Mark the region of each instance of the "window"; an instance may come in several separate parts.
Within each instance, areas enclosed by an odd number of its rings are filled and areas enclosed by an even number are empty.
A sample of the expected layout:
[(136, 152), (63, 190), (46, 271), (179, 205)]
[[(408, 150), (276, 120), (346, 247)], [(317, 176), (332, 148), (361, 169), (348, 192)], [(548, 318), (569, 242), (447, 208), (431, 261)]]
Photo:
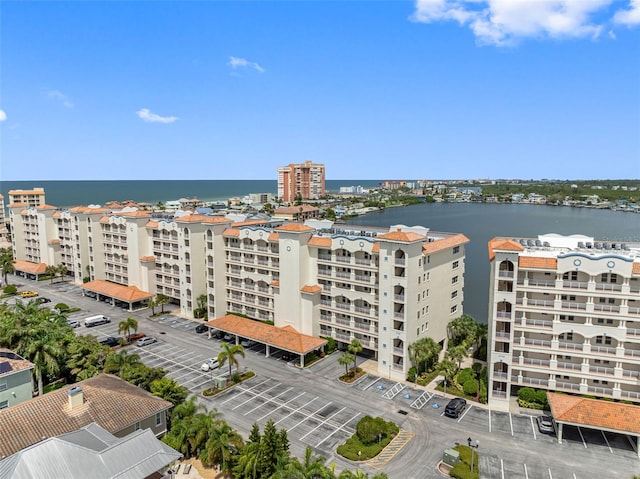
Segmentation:
[(162, 420), (161, 413), (156, 413), (156, 426), (160, 426), (162, 424)]
[(455, 246), (453, 249), (453, 254), (458, 254), (460, 250), (460, 247), (459, 246)]
[(567, 332), (569, 333), (563, 333), (559, 335), (559, 339), (563, 341), (566, 337), (567, 340), (573, 340), (573, 333), (571, 332)]
[(141, 427), (140, 426), (140, 422), (136, 422), (134, 428), (137, 432), (138, 429), (139, 431)]
[(452, 292), (451, 295), (451, 299), (453, 299), (457, 297), (458, 293), (458, 291), (456, 290)]
[(563, 279), (566, 280), (577, 281), (578, 275), (577, 271), (572, 271), (574, 272), (565, 272), (563, 275)]
[(7, 388), (7, 384), (6, 382), (2, 382), (1, 384), (0, 382), (0, 391), (5, 391)]
[(4, 400), (6, 401), (0, 401), (0, 409), (4, 409), (8, 407), (8, 400)]
[(451, 314), (456, 313), (457, 309), (457, 305), (453, 305), (455, 306), (452, 306), (450, 310)]
[(456, 284), (458, 281), (458, 276), (453, 276), (455, 277), (452, 277), (451, 283), (454, 284)]
[(452, 265), (452, 269), (457, 269), (459, 266), (459, 261), (454, 261)]
[(611, 341), (611, 337), (607, 336), (597, 336), (596, 339), (596, 344), (602, 344), (611, 345), (612, 339)]
[(576, 300), (576, 296), (574, 295), (561, 295), (561, 299), (564, 300), (574, 301)]

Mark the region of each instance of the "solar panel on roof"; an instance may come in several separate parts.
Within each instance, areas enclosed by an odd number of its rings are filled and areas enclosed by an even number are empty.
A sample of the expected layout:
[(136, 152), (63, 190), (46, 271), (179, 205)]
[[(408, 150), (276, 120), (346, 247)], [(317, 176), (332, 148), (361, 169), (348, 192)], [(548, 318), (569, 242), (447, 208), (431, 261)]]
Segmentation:
[(6, 361), (2, 361), (4, 362), (0, 362), (0, 374), (1, 374), (12, 371), (12, 367), (10, 363)]
[(542, 246), (542, 242), (539, 240), (535, 240), (535, 245), (538, 247)]

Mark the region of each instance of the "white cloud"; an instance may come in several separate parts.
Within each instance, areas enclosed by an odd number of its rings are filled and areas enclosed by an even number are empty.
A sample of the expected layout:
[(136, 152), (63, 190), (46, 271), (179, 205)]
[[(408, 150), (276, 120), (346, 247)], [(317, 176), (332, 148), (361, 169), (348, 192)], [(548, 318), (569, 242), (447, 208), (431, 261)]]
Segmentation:
[(257, 63), (249, 61), (243, 58), (231, 56), (229, 62), (230, 67), (235, 70), (239, 68), (251, 68), (261, 73), (265, 73), (265, 69)]
[(412, 19), (418, 22), (429, 23), (444, 21), (454, 21), (471, 29), (480, 44), (511, 45), (524, 38), (552, 38), (556, 39), (575, 38), (598, 38), (607, 24), (613, 21), (629, 25), (640, 24), (640, 0), (630, 0), (630, 10), (621, 10), (616, 13), (614, 19), (606, 18), (615, 0), (416, 0), (416, 7)]
[(623, 10), (619, 10), (614, 16), (614, 22), (625, 25), (630, 26), (636, 26), (640, 25), (640, 0), (629, 0), (629, 9)]
[(47, 97), (53, 100), (58, 101), (66, 108), (74, 108), (75, 105), (69, 100), (68, 96), (58, 90), (48, 90), (44, 92), (46, 93)]
[(174, 116), (166, 116), (164, 117), (152, 112), (149, 109), (143, 108), (136, 112), (136, 115), (141, 119), (146, 122), (155, 123), (162, 123), (167, 124), (175, 122), (178, 118)]
[(0, 109), (0, 122), (2, 122), (6, 121), (7, 117), (5, 111)]

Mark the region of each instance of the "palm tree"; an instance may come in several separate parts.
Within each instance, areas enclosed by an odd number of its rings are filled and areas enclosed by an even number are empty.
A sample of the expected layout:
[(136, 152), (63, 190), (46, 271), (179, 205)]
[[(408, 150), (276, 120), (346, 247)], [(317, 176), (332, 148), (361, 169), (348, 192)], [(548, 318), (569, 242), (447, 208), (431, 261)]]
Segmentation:
[(54, 265), (47, 265), (45, 269), (45, 275), (48, 275), (50, 278), (50, 284), (52, 284), (55, 277), (57, 273), (57, 267)]
[(132, 333), (130, 331), (137, 332), (138, 326), (138, 322), (134, 318), (128, 317), (127, 319), (120, 322), (118, 326), (118, 333), (126, 333), (126, 336), (128, 336)]
[(272, 479), (322, 479), (327, 476), (328, 470), (326, 466), (325, 467), (326, 458), (319, 456), (313, 454), (313, 448), (306, 446), (304, 458), (302, 462), (295, 458), (281, 471), (276, 472), (272, 477)]
[(447, 328), (450, 340), (456, 345), (459, 345), (467, 342), (471, 339), (475, 339), (475, 335), (478, 323), (469, 315), (464, 314), (464, 315), (454, 319), (448, 324)]
[(225, 475), (231, 475), (233, 467), (234, 458), (242, 448), (243, 442), (241, 435), (224, 421), (216, 421), (208, 430), (208, 439), (205, 444), (204, 448), (201, 452), (200, 457), (203, 463), (211, 466), (216, 465), (220, 467), (221, 472)]
[(58, 276), (62, 279), (66, 276), (68, 272), (68, 268), (63, 264), (62, 264), (57, 267), (57, 271), (56, 272)]
[(449, 349), (446, 354), (446, 358), (450, 360), (457, 364), (457, 369), (460, 369), (462, 361), (467, 357), (467, 353), (466, 349), (464, 345), (459, 345)]
[(343, 353), (343, 355), (339, 358), (338, 359), (338, 363), (345, 366), (345, 375), (347, 375), (349, 371), (348, 370), (348, 366), (353, 363), (355, 358), (354, 355), (347, 351)]
[(123, 350), (118, 353), (114, 353), (108, 356), (105, 365), (104, 372), (113, 374), (114, 373), (121, 377), (125, 370), (142, 364), (139, 355), (135, 354), (128, 354), (126, 350)]
[(54, 335), (48, 335), (46, 330), (31, 330), (34, 337), (30, 337), (26, 346), (22, 351), (26, 359), (30, 360), (34, 365), (34, 371), (38, 386), (38, 395), (42, 395), (44, 391), (43, 371), (46, 370), (53, 374), (57, 374), (60, 369), (60, 363), (64, 352), (63, 348), (59, 345)]
[(244, 358), (245, 354), (244, 347), (238, 344), (236, 345), (230, 345), (226, 343), (222, 343), (221, 346), (222, 350), (219, 354), (217, 358), (221, 368), (227, 361), (229, 365), (229, 376), (231, 376), (232, 370), (232, 366), (235, 365), (237, 370), (239, 367), (239, 363), (235, 355), (238, 354)]
[(168, 303), (170, 299), (169, 297), (163, 294), (158, 294), (155, 299), (155, 304), (161, 306), (161, 313), (164, 313), (164, 305)]
[(3, 282), (4, 286), (8, 286), (8, 274), (12, 274), (16, 272), (13, 258), (13, 254), (11, 248), (0, 248), (0, 270), (3, 276), (4, 281)]
[(363, 350), (363, 348), (362, 344), (359, 340), (354, 338), (351, 342), (348, 347), (348, 351), (354, 355), (354, 372), (357, 372), (357, 354)]
[[(437, 364), (437, 371), (444, 376), (446, 382), (450, 384), (453, 380), (457, 371), (456, 364), (452, 361), (448, 359), (444, 359), (444, 360)], [(445, 384), (445, 394), (446, 392), (446, 383)]]
[(441, 346), (432, 339), (434, 338), (425, 337), (409, 345), (409, 353), (419, 372), (423, 372), (420, 367), (424, 362), (424, 372), (429, 371), (440, 354)]

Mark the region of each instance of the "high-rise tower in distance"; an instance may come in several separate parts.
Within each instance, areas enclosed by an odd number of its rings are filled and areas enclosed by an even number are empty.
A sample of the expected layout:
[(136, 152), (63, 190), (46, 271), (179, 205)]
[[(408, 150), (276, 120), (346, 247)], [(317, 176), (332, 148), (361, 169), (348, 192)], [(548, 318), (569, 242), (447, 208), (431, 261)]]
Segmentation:
[(318, 199), (325, 195), (325, 168), (324, 164), (315, 164), (308, 160), (301, 164), (290, 164), (286, 166), (278, 168), (278, 196), (283, 202), (290, 203), (296, 201), (296, 199), (305, 200), (309, 200)]

